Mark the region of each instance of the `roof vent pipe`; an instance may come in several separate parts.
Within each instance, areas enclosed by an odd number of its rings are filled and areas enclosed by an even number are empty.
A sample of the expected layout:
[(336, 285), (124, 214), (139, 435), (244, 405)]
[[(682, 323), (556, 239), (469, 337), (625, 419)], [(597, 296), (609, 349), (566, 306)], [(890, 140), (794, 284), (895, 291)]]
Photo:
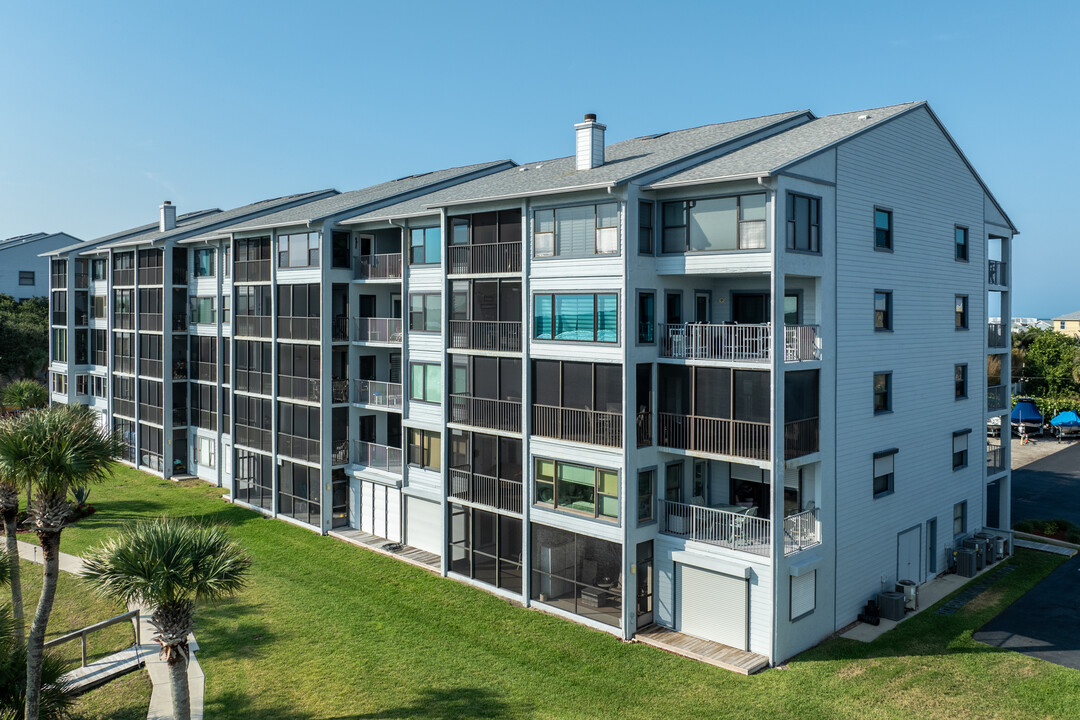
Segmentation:
[(159, 232), (165, 232), (176, 228), (176, 207), (167, 200), (160, 206)]
[(599, 167), (604, 164), (604, 138), (606, 126), (596, 122), (596, 114), (585, 114), (583, 123), (575, 124), (576, 136), (576, 169), (581, 170)]

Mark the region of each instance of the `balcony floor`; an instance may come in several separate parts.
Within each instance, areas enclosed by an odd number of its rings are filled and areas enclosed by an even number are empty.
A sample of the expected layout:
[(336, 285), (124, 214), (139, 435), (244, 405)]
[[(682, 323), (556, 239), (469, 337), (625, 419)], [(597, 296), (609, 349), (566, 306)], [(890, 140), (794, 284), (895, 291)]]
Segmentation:
[[(329, 536), (386, 555), (394, 557), (427, 570), (437, 573), (441, 572), (441, 559), (438, 555), (406, 545), (397, 544), (385, 538), (351, 528), (341, 528), (327, 532)], [(388, 544), (400, 546), (401, 550), (393, 550), (383, 548)]]
[(723, 644), (691, 636), (657, 625), (652, 625), (636, 633), (635, 640), (669, 652), (710, 664), (744, 675), (750, 675), (768, 666), (769, 662), (767, 657), (758, 654), (740, 650)]

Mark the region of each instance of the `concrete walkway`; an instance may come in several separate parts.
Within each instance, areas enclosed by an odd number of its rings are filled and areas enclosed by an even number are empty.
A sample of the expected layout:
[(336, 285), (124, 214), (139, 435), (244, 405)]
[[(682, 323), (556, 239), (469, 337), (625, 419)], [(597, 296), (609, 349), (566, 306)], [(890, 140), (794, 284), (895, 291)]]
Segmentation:
[[(142, 644), (131, 649), (144, 661), (153, 686), (147, 720), (168, 720), (172, 718), (172, 693), (168, 667), (165, 661), (159, 657), (159, 645), (151, 640), (156, 631), (150, 623), (150, 610), (143, 606), (129, 605), (129, 609), (140, 608), (140, 636), (143, 640)], [(191, 716), (193, 720), (204, 720), (205, 676), (195, 656), (198, 646), (193, 634), (188, 637), (191, 654), (188, 671), (191, 706)], [(40, 547), (19, 540), (18, 544), (20, 557), (24, 560), (38, 564), (44, 564)], [(60, 552), (59, 570), (73, 574), (81, 573), (83, 566), (82, 558)], [(113, 663), (113, 656), (97, 662), (102, 663)]]

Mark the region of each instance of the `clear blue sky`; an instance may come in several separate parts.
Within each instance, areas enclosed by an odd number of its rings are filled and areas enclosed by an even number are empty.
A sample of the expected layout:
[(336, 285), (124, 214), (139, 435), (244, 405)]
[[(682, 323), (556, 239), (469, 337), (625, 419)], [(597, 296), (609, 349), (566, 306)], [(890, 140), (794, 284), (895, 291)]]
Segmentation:
[(170, 198), (182, 212), (209, 207), (227, 208), (263, 198), (326, 187), (348, 190), (417, 172), (509, 156), (520, 162), (572, 154), (572, 124), (591, 111), (608, 125), (608, 140), (808, 107), (819, 115), (927, 99), (1021, 230), (1014, 255), (1014, 315), (1050, 316), (1080, 309), (1074, 293), (1077, 263), (1075, 215), (1078, 92), (1076, 38), (1080, 4), (993, 2), (824, 3), (794, 2), (377, 2), (103, 2), (4, 2), (0, 7), (0, 238), (36, 231), (65, 231), (86, 239), (156, 219), (158, 204)]

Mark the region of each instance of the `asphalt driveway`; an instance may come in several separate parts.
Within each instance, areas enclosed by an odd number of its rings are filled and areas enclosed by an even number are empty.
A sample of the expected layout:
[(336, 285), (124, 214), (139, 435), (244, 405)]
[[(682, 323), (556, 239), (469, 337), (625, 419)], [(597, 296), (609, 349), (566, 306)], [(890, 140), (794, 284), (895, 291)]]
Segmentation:
[(1080, 443), (1069, 447), (1012, 471), (1012, 522), (1025, 519), (1064, 519), (1080, 525)]
[(1018, 652), (1064, 666), (1080, 670), (1080, 564), (1080, 554), (1067, 561), (1008, 608), (972, 635), (975, 640), (997, 647)]

